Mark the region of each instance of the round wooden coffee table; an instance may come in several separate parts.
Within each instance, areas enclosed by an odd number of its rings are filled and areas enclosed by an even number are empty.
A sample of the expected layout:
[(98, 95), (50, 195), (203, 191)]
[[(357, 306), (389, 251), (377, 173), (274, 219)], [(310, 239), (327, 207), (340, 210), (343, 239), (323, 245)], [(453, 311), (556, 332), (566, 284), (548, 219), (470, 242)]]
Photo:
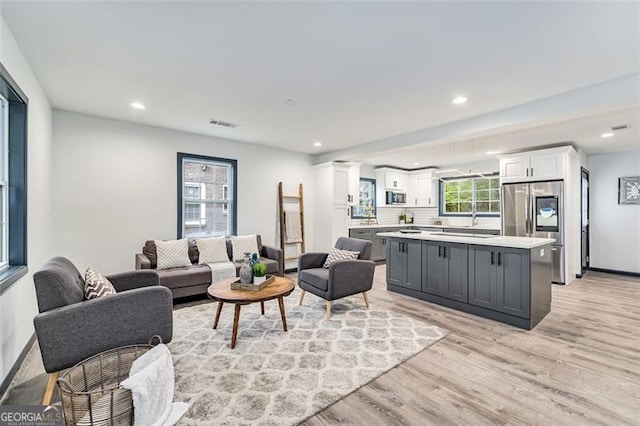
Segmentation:
[(214, 330), (217, 327), (221, 312), (224, 303), (230, 303), (235, 304), (232, 339), (230, 348), (234, 349), (237, 341), (237, 333), (240, 314), (241, 306), (250, 304), (260, 302), (261, 306), (261, 312), (264, 316), (264, 302), (273, 299), (278, 299), (282, 322), (284, 331), (287, 332), (287, 326), (284, 302), (284, 298), (293, 292), (295, 285), (293, 281), (283, 277), (276, 277), (275, 281), (258, 291), (232, 290), (229, 285), (238, 279), (237, 277), (227, 279), (209, 286), (207, 290), (208, 297), (218, 301), (218, 305), (213, 325)]

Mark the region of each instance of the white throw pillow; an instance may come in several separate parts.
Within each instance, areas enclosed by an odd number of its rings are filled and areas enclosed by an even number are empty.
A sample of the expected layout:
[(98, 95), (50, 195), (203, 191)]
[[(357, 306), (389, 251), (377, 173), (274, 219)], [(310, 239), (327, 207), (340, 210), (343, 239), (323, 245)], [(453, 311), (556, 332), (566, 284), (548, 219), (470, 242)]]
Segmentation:
[(339, 261), (351, 260), (355, 260), (359, 257), (359, 252), (355, 251), (343, 250), (335, 248), (331, 248), (331, 249), (323, 266), (328, 269), (332, 264)]
[(229, 262), (226, 246), (226, 237), (216, 237), (214, 238), (196, 239), (196, 243), (199, 253), (199, 264), (215, 263), (222, 262)]
[(259, 253), (256, 234), (250, 234), (252, 235), (240, 236), (231, 236), (232, 250), (233, 261), (240, 261), (244, 259), (244, 253)]
[(189, 258), (188, 251), (188, 239), (183, 239), (166, 241), (156, 240), (154, 241), (156, 246), (157, 258), (157, 269), (159, 270), (191, 266), (192, 264)]
[(87, 268), (85, 275), (84, 295), (87, 300), (116, 294), (116, 290), (110, 281), (92, 268)]

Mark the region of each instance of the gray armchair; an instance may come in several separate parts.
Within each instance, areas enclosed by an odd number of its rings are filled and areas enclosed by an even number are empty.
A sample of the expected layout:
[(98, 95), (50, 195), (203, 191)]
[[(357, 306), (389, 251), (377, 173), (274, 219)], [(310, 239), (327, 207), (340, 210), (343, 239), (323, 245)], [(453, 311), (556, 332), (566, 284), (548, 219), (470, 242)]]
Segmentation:
[(344, 297), (361, 293), (368, 309), (369, 305), (367, 293), (372, 287), (375, 268), (375, 264), (371, 259), (372, 241), (342, 237), (337, 240), (335, 247), (343, 250), (358, 251), (359, 255), (357, 260), (340, 261), (333, 264), (326, 270), (323, 266), (329, 253), (305, 253), (300, 256), (298, 262), (298, 284), (302, 291), (299, 302), (302, 305), (306, 290), (326, 300), (326, 319), (329, 320), (331, 316), (331, 302)]
[(152, 336), (159, 335), (165, 344), (172, 340), (172, 297), (170, 289), (160, 286), (156, 271), (136, 271), (107, 276), (117, 291), (115, 295), (89, 300), (84, 299), (84, 280), (75, 266), (65, 257), (54, 257), (33, 275), (36, 290), (39, 312), (34, 318), (34, 324), (44, 366), (50, 378), (43, 401), (45, 405), (49, 404), (59, 372), (70, 367), (83, 360), (100, 352), (122, 346), (147, 343)]

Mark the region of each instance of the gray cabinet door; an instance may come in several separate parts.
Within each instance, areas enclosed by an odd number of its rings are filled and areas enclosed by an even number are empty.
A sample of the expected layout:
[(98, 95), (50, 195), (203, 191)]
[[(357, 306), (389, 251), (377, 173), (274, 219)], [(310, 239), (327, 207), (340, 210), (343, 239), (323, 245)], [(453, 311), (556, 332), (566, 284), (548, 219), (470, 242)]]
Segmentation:
[(498, 248), (487, 246), (469, 246), (468, 275), (469, 279), (468, 286), (468, 303), (482, 307), (495, 310), (497, 306), (496, 294), (497, 278), (497, 268), (496, 261)]
[(509, 314), (525, 318), (530, 318), (530, 254), (528, 250), (504, 248), (500, 248), (496, 261), (497, 265), (497, 310)]
[(405, 255), (401, 250), (402, 245), (399, 239), (394, 238), (387, 240), (387, 283), (399, 286), (404, 286), (405, 260), (406, 260)]
[(443, 253), (442, 243), (439, 244), (435, 242), (425, 242), (423, 248), (423, 265), (426, 265), (426, 272), (423, 276), (422, 285), (422, 291), (428, 293), (437, 295), (441, 295), (443, 291), (444, 273), (442, 251)]
[(464, 244), (448, 243), (443, 244), (443, 259), (444, 273), (442, 291), (442, 295), (447, 298), (467, 303), (468, 272), (468, 245)]
[(405, 270), (406, 270), (404, 287), (420, 291), (422, 286), (422, 242), (419, 240), (404, 240), (405, 248), (404, 246), (406, 260)]
[(385, 238), (383, 237), (374, 236), (372, 239), (372, 260), (376, 261), (380, 260), (384, 260), (386, 257), (386, 246), (384, 243)]

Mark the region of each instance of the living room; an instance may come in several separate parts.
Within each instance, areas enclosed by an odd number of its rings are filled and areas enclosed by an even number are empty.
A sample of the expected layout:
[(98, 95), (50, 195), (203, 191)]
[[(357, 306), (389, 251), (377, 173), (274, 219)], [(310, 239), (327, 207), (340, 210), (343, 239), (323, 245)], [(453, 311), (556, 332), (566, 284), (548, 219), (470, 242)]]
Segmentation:
[[(304, 188), (304, 239), (307, 252), (328, 252), (337, 236), (322, 225), (327, 211), (318, 194), (327, 189), (318, 173), (319, 165), (341, 161), (359, 165), (358, 178), (376, 180), (376, 170), (386, 165), (406, 173), (435, 165), (443, 172), (439, 184), (459, 173), (500, 172), (500, 156), (571, 146), (577, 166), (591, 171), (591, 270), (582, 275), (579, 227), (575, 228), (567, 263), (568, 286), (553, 285), (552, 312), (531, 332), (386, 291), (386, 263), (377, 261), (369, 312), (403, 317), (432, 337), (416, 344), (415, 357), (395, 361), (376, 376), (357, 379), (351, 386), (305, 406), (304, 413), (265, 419), (274, 423), (318, 423), (530, 423), (567, 422), (577, 412), (581, 422), (632, 423), (640, 415), (631, 395), (637, 391), (638, 316), (636, 310), (639, 266), (638, 207), (618, 203), (618, 177), (639, 176), (639, 13), (637, 3), (543, 4), (342, 3), (238, 4), (163, 2), (1, 2), (0, 63), (10, 83), (28, 99), (24, 263), (10, 261), (0, 277), (0, 363), (4, 397), (35, 340), (33, 318), (39, 313), (33, 276), (51, 257), (65, 256), (83, 273), (89, 266), (104, 275), (131, 272), (146, 240), (176, 240), (183, 225), (177, 163), (178, 153), (237, 161), (236, 193), (229, 204), (235, 219), (224, 234), (260, 235), (263, 245), (279, 247), (278, 183), (288, 195)], [(290, 334), (305, 315), (322, 325), (367, 311), (361, 295), (335, 301), (331, 321), (326, 321), (324, 300), (309, 294), (298, 307), (299, 289), (285, 301)], [(179, 360), (191, 307), (208, 320), (203, 328), (210, 333), (216, 305), (205, 298), (175, 304), (173, 356)], [(399, 214), (411, 214), (416, 225), (429, 225), (442, 216), (437, 206), (411, 208), (398, 205), (377, 205), (377, 224), (396, 227)], [(251, 306), (241, 315), (237, 353), (247, 353), (248, 329), (258, 306)], [(230, 357), (231, 311), (222, 310), (220, 358)], [(185, 416), (184, 423), (222, 421), (199, 405)], [(196, 403), (209, 393), (190, 381), (175, 382), (179, 394), (191, 385), (198, 395), (184, 402)], [(279, 336), (283, 333), (277, 303), (267, 302), (267, 314)], [(500, 216), (479, 215), (480, 226), (500, 230)], [(575, 174), (575, 215), (566, 220), (580, 223), (579, 178)], [(415, 395), (395, 384), (412, 379), (426, 390)], [(470, 214), (446, 217), (450, 227), (472, 223)], [(297, 284), (296, 259), (287, 261), (285, 277)], [(41, 371), (28, 390), (45, 388), (47, 376)], [(440, 371), (422, 370), (419, 363), (442, 360)], [(600, 327), (589, 322), (590, 305), (598, 305)], [(348, 233), (364, 220), (353, 215), (345, 224)], [(459, 369), (474, 371), (466, 385)], [(486, 399), (477, 396), (484, 386), (493, 388)], [(229, 412), (252, 411), (240, 403)], [(607, 130), (617, 124), (628, 124), (627, 130)], [(468, 30), (450, 30), (457, 22)], [(209, 394), (211, 406), (222, 401)], [(618, 313), (616, 306), (630, 309), (627, 314)], [(454, 96), (468, 97), (453, 104)], [(280, 406), (296, 406), (295, 399)]]

